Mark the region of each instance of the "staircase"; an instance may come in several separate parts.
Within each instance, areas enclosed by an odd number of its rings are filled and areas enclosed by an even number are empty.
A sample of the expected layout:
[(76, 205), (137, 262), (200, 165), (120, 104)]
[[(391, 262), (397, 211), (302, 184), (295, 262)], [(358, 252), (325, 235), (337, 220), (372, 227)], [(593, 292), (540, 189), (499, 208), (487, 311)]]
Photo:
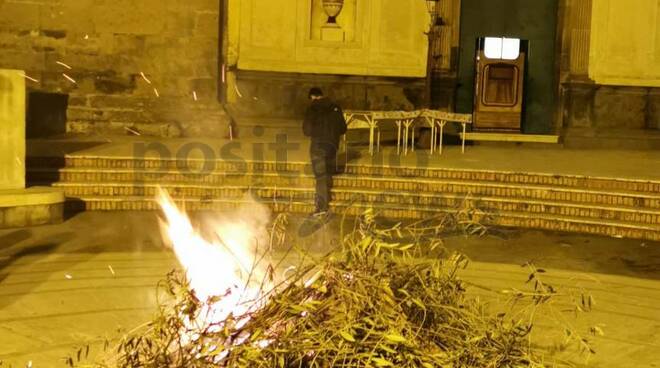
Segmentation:
[[(374, 166), (348, 164), (344, 173), (336, 177), (332, 204), (335, 211), (354, 215), (362, 213), (366, 208), (373, 208), (383, 216), (402, 219), (419, 219), (454, 210), (466, 201), (485, 213), (482, 220), (494, 226), (518, 227), (654, 240), (660, 240), (660, 181), (600, 178), (569, 175), (554, 175), (496, 171)], [(178, 171), (176, 160), (164, 160), (93, 156), (68, 156), (63, 158), (28, 157), (28, 181), (34, 185), (50, 184), (63, 190), (72, 203), (86, 210), (157, 210), (154, 198), (158, 185), (167, 190), (178, 201), (184, 202), (187, 210), (218, 210), (232, 208), (244, 203), (247, 191), (277, 212), (309, 213), (313, 210), (314, 185), (308, 164), (300, 162), (278, 164), (271, 162), (240, 162), (216, 161), (213, 171), (203, 174)]]

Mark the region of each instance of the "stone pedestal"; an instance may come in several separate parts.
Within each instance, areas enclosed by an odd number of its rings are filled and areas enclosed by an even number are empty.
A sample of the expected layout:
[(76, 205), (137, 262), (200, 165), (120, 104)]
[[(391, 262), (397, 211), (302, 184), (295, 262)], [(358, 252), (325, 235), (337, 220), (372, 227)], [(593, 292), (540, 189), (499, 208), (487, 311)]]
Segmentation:
[(11, 70), (0, 70), (0, 166), (2, 170), (0, 174), (0, 190), (7, 189), (21, 189), (25, 187), (25, 103), (26, 98), (24, 78), (21, 71)]
[(50, 188), (33, 188), (25, 189), (25, 107), (26, 95), (24, 73), (18, 70), (0, 70), (0, 216), (0, 227), (15, 227), (44, 224), (61, 221), (62, 217), (64, 197), (61, 191)]
[(321, 28), (321, 39), (324, 41), (345, 42), (345, 32), (338, 26), (330, 25), (326, 25)]

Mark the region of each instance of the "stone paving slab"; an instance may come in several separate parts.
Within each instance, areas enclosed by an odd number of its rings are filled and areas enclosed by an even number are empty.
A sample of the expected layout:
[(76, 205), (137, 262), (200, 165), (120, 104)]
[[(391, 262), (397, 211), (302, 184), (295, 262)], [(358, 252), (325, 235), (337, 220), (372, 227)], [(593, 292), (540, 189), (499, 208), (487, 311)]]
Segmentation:
[[(0, 230), (0, 360), (23, 368), (30, 359), (35, 367), (64, 367), (61, 358), (83, 344), (91, 344), (93, 353), (99, 351), (105, 339), (119, 338), (118, 328), (131, 329), (151, 319), (156, 307), (156, 284), (176, 263), (171, 252), (161, 246), (155, 213), (126, 212), (122, 213), (83, 213), (62, 224), (17, 230)], [(578, 282), (593, 294), (596, 302), (595, 310), (577, 323), (578, 328), (601, 322), (606, 335), (595, 340), (596, 355), (590, 362), (590, 367), (656, 367), (660, 359), (660, 310), (656, 307), (660, 301), (660, 243), (586, 236), (496, 229), (493, 235), (478, 239), (459, 236), (446, 239), (448, 249), (462, 251), (474, 260), (462, 276), (469, 282), (494, 290), (523, 286), (528, 271), (519, 265), (529, 260), (548, 270), (546, 280), (560, 285)], [(313, 253), (325, 253), (328, 243), (337, 238), (338, 223), (332, 223), (327, 233), (321, 233), (300, 242)], [(493, 301), (495, 307), (501, 307), (501, 298), (496, 294), (471, 286), (470, 292)], [(291, 226), (296, 227), (297, 219), (292, 219)]]

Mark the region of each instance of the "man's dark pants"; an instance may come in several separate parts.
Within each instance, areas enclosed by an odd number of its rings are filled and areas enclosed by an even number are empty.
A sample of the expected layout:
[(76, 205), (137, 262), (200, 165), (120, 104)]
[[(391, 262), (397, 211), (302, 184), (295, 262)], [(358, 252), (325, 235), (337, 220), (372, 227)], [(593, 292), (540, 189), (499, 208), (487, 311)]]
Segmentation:
[(329, 205), (331, 198), (331, 190), (333, 182), (333, 176), (336, 171), (336, 158), (337, 146), (330, 143), (312, 142), (310, 146), (310, 154), (312, 165), (312, 169), (315, 177), (316, 187), (316, 212), (329, 210)]

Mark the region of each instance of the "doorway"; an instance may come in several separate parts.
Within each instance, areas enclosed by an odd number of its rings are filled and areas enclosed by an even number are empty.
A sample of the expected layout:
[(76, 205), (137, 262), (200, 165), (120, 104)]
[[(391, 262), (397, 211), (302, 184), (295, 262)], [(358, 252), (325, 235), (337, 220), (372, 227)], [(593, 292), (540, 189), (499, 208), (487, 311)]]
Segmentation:
[(555, 113), (557, 76), (555, 62), (556, 54), (555, 50), (558, 7), (558, 0), (461, 0), (461, 19), (458, 85), (456, 93), (456, 111), (462, 113), (471, 113), (473, 109), (475, 66), (475, 51), (478, 38), (488, 36), (524, 39), (529, 41), (527, 73), (524, 89), (524, 99), (522, 129), (524, 133), (543, 134), (552, 133)]

